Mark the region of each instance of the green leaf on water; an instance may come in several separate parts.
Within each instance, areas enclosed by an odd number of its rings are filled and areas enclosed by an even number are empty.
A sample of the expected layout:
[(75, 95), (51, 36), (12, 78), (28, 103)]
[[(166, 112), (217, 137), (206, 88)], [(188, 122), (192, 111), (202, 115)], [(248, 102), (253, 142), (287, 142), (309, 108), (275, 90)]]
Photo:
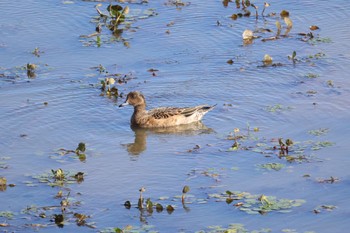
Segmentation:
[(0, 217), (3, 217), (8, 219), (12, 219), (13, 218), (15, 214), (13, 212), (9, 211), (0, 211)]
[(119, 228), (114, 228), (114, 232), (119, 233), (123, 233), (123, 230)]
[(309, 134), (316, 136), (321, 136), (326, 134), (330, 131), (329, 130), (328, 128), (319, 128), (321, 129), (317, 129), (308, 131)]
[(273, 170), (278, 171), (285, 167), (285, 165), (280, 163), (268, 163), (259, 165), (261, 168), (268, 170)]
[(304, 76), (307, 78), (312, 79), (317, 78), (320, 76), (317, 74), (312, 73), (308, 73)]
[(280, 104), (274, 104), (276, 105), (268, 106), (266, 107), (266, 111), (271, 112), (281, 112), (286, 110), (290, 110), (292, 109), (291, 107), (287, 107)]
[(311, 150), (319, 150), (326, 147), (332, 146), (335, 144), (332, 142), (328, 141), (325, 141), (321, 142), (317, 142), (312, 146)]

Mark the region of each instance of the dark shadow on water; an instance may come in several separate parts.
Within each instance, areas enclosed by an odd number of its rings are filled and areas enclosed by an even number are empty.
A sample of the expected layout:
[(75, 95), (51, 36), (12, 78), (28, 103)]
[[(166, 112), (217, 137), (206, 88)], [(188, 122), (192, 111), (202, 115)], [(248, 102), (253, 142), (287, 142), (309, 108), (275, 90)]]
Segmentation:
[(131, 126), (131, 128), (135, 134), (135, 138), (133, 143), (123, 144), (130, 155), (136, 156), (139, 155), (146, 150), (147, 146), (147, 136), (151, 134), (155, 135), (160, 134), (164, 135), (165, 134), (170, 134), (182, 136), (191, 136), (196, 135), (213, 133), (214, 130), (205, 126), (202, 122), (196, 122), (194, 123), (164, 128), (152, 128), (148, 129)]

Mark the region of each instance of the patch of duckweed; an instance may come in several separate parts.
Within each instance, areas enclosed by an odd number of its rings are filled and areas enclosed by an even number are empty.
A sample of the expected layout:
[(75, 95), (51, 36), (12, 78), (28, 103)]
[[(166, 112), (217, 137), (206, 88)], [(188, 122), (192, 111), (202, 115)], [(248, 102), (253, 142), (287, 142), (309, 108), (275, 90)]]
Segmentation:
[(279, 199), (276, 197), (272, 196), (258, 195), (254, 195), (247, 192), (231, 191), (227, 190), (225, 193), (215, 194), (209, 194), (209, 198), (214, 199), (219, 202), (225, 202), (228, 204), (232, 205), (241, 211), (243, 211), (249, 214), (266, 214), (270, 212), (285, 213), (291, 212), (292, 208), (301, 206), (306, 200), (298, 199), (293, 200), (287, 199)]

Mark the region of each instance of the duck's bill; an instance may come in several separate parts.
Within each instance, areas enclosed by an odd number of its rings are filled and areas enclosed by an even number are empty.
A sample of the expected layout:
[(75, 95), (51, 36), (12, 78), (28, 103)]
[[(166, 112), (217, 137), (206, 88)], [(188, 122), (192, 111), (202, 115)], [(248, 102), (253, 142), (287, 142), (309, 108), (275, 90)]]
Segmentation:
[(119, 105), (119, 107), (123, 107), (129, 105), (129, 103), (128, 102), (124, 102), (124, 103)]

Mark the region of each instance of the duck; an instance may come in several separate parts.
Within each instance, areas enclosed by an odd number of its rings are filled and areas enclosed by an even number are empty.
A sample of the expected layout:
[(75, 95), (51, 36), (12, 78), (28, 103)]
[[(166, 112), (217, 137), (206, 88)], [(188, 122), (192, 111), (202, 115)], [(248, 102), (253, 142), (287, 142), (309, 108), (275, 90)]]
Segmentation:
[(161, 107), (152, 109), (147, 111), (146, 108), (146, 102), (145, 98), (143, 94), (137, 91), (133, 91), (127, 94), (125, 102), (118, 106), (123, 107), (129, 105), (134, 106), (134, 111), (132, 115), (130, 120), (131, 126), (134, 126), (142, 128), (158, 128), (171, 127), (180, 125), (189, 124), (195, 122), (200, 121), (206, 113), (212, 110), (216, 105), (208, 106), (210, 105), (202, 105), (191, 107)]

